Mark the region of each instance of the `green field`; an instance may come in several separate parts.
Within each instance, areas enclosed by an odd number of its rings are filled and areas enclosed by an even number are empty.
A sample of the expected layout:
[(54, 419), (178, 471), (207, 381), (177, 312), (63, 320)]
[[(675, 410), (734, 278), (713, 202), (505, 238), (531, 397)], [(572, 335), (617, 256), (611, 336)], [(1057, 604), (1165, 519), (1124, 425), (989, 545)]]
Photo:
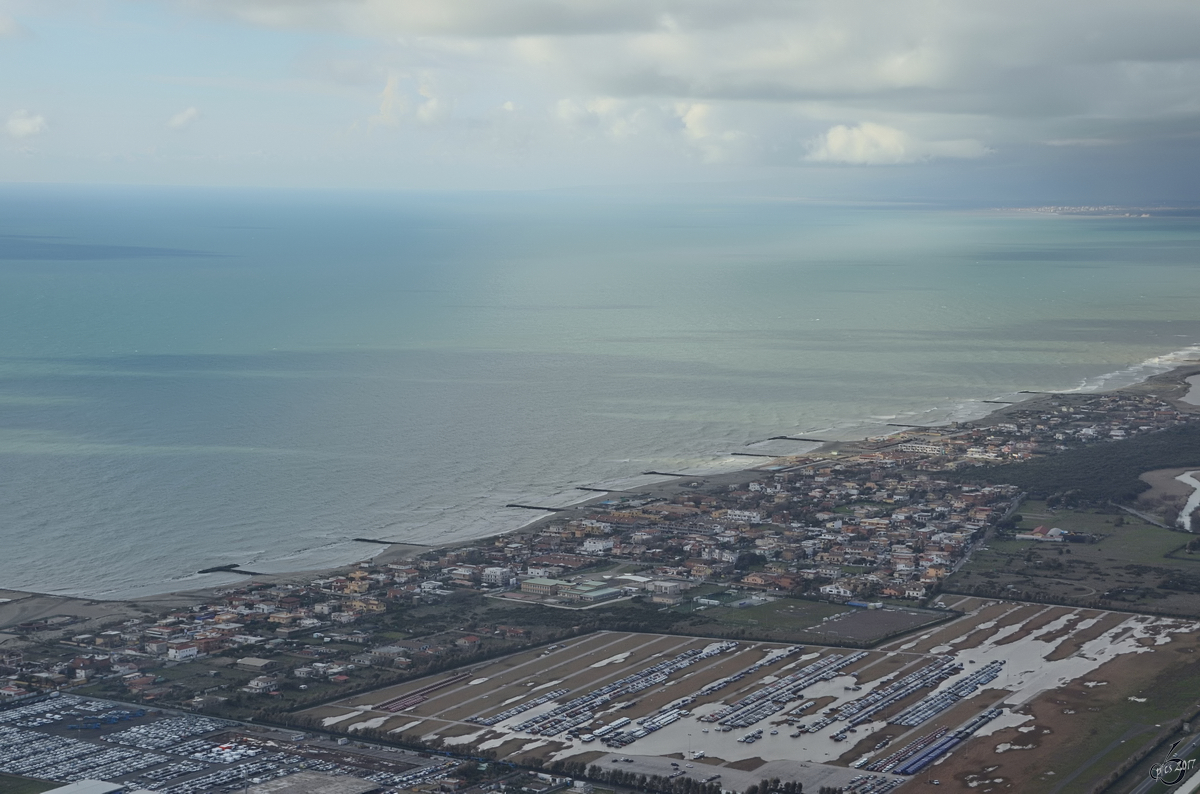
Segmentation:
[(1017, 532), (1027, 532), (1039, 526), (1056, 527), (1075, 533), (1096, 535), (1097, 543), (1060, 543), (1013, 539), (1010, 535), (997, 536), (973, 554), (970, 562), (944, 584), (947, 591), (992, 596), (1005, 596), (1072, 605), (1155, 611), (1186, 615), (1200, 615), (1200, 554), (1189, 553), (1183, 548), (1192, 536), (1154, 526), (1124, 512), (1096, 510), (1050, 510), (1044, 502), (1030, 501), (1023, 504)]
[(818, 626), (823, 618), (852, 611), (852, 608), (830, 603), (823, 603), (787, 598), (782, 598), (774, 602), (742, 608), (720, 607), (710, 607), (702, 613), (706, 619), (735, 627), (752, 627), (766, 633), (796, 635), (804, 633), (811, 627)]
[(64, 784), (45, 781), (36, 780), (10, 775), (0, 774), (0, 794), (37, 794), (59, 787)]

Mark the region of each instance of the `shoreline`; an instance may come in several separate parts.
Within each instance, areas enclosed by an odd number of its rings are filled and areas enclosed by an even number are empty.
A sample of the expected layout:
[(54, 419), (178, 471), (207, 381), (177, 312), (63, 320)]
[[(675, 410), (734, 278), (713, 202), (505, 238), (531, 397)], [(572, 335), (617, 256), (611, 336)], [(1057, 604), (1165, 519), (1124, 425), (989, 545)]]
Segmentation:
[[(632, 494), (651, 499), (669, 497), (696, 481), (708, 486), (733, 484), (797, 458), (831, 458), (870, 451), (867, 438), (826, 442), (811, 450), (794, 454), (762, 457), (757, 465), (711, 474), (668, 476), (629, 491), (619, 490), (604, 491), (568, 504), (502, 532), (438, 545), (384, 541), (366, 538), (351, 539), (366, 547), (376, 543), (383, 548), (377, 553), (365, 556), (357, 562), (326, 567), (271, 573), (253, 573), (232, 567), (229, 571), (240, 576), (242, 580), (128, 598), (107, 598), (0, 589), (0, 614), (19, 602), (48, 599), (65, 604), (71, 602), (86, 606), (121, 605), (137, 610), (148, 608), (170, 609), (204, 603), (220, 591), (250, 584), (275, 585), (309, 581), (368, 562), (377, 565), (410, 560), (429, 550), (462, 548), (515, 533), (529, 531), (558, 520), (578, 518), (592, 507), (622, 494)], [(1084, 390), (1085, 386), (1058, 392), (1018, 392), (1031, 395), (1028, 399), (997, 406), (982, 416), (941, 425), (898, 426), (893, 435), (900, 435), (908, 428), (917, 431), (940, 432), (958, 425), (984, 427), (999, 424), (1007, 415), (1056, 398), (1109, 393), (1154, 394), (1187, 413), (1200, 414), (1200, 356), (1177, 364), (1168, 370), (1153, 373), (1139, 381), (1113, 389)], [(1103, 380), (1150, 366), (1150, 361), (1096, 377)]]

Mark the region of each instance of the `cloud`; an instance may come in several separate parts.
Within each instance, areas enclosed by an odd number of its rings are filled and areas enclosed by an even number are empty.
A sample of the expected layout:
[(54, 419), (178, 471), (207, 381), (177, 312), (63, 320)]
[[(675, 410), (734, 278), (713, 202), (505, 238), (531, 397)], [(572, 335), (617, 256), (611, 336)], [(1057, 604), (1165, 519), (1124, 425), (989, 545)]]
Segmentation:
[(417, 93), (421, 97), (421, 101), (415, 112), (417, 120), (425, 124), (433, 124), (447, 119), (452, 109), (452, 103), (439, 93), (431, 81), (426, 80), (421, 83), (417, 89)]
[(172, 129), (178, 130), (183, 129), (191, 125), (201, 117), (200, 111), (195, 107), (189, 107), (171, 116), (167, 122), (167, 126)]
[(563, 98), (601, 95), (666, 101), (771, 103), (811, 116), (875, 116), (890, 114), (953, 115), (970, 127), (961, 138), (983, 138), (989, 131), (1030, 141), (1086, 136), (1041, 128), (1085, 119), (1097, 125), (1181, 113), (1198, 116), (1193, 87), (1200, 81), (1200, 5), (1186, 0), (1066, 0), (1057, 4), (1020, 0), (998, 6), (966, 0), (803, 0), (363, 0), (175, 0), (203, 12), (224, 14), (261, 27), (316, 29), (367, 38), (438, 61), (441, 67), (539, 85)]
[(28, 110), (17, 110), (11, 114), (6, 124), (6, 129), (9, 135), (16, 139), (28, 138), (38, 134), (46, 128), (46, 119), (40, 115), (32, 115)]
[(0, 38), (16, 38), (29, 35), (28, 29), (23, 26), (10, 16), (4, 14), (0, 14)]
[(917, 158), (912, 154), (908, 136), (900, 130), (882, 125), (870, 123), (865, 123), (853, 128), (838, 124), (812, 143), (813, 148), (807, 159), (817, 162), (878, 165), (912, 162)]
[(399, 120), (399, 115), (406, 110), (407, 104), (405, 99), (399, 92), (400, 77), (392, 73), (388, 77), (384, 87), (379, 96), (380, 103), (378, 113), (370, 117), (368, 121), (368, 127), (383, 126), (395, 126)]
[(389, 74), (382, 90), (378, 95), (379, 104), (377, 112), (367, 119), (367, 130), (379, 127), (397, 127), (406, 121), (416, 121), (423, 125), (431, 125), (446, 122), (452, 114), (454, 103), (437, 85), (437, 75), (428, 70), (423, 70), (416, 74)]
[(716, 109), (711, 103), (679, 103), (676, 107), (676, 112), (683, 126), (683, 136), (699, 151), (702, 161), (710, 164), (723, 163), (744, 159), (746, 154), (743, 148), (749, 141), (749, 136), (741, 130), (723, 128), (718, 119)]
[[(699, 163), (715, 167), (882, 166), (968, 160), (1002, 150), (998, 166), (1138, 151), (1161, 152), (1160, 141), (1185, 141), (1200, 125), (1200, 6), (1195, 0), (1071, 0), (1015, 0), (997, 5), (968, 0), (555, 0), (152, 0), (176, 10), (258, 30), (238, 41), (308, 42), (302, 47), (263, 47), (259, 59), (225, 63), (224, 68), (259, 69), (270, 59), (293, 76), (279, 95), (298, 107), (286, 120), (264, 101), (254, 130), (295, 125), (289, 145), (324, 152), (329, 128), (351, 132), (338, 138), (339, 156), (462, 169), (499, 162), (513, 151), (547, 172), (689, 170)], [(298, 109), (306, 103), (326, 109), (318, 113)]]
[(981, 157), (989, 150), (976, 140), (921, 141), (894, 127), (867, 122), (854, 126), (836, 125), (810, 143), (810, 152), (805, 159), (816, 162), (862, 165), (889, 165), (911, 163), (938, 157), (963, 158)]
[[(654, 29), (660, 26), (663, 12), (687, 3), (634, 0), (440, 0), (434, 3), (427, 0), (183, 0), (183, 4), (206, 13), (216, 10), (256, 25), (280, 28), (311, 28), (336, 29), (360, 35), (373, 36), (383, 34), (474, 36), (574, 35)], [(698, 5), (721, 5), (702, 0)]]

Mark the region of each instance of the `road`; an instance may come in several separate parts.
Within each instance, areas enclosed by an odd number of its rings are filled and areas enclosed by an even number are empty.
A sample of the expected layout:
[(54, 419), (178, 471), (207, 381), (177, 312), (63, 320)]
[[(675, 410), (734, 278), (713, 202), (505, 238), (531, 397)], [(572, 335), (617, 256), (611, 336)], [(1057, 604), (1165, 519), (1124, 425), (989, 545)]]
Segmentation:
[[(1157, 788), (1158, 791), (1169, 791), (1173, 794), (1192, 794), (1200, 790), (1200, 774), (1193, 770), (1186, 779), (1176, 786), (1169, 787), (1158, 785), (1156, 780), (1148, 778), (1131, 790), (1130, 794), (1145, 794)], [(1172, 756), (1184, 759), (1194, 758), (1197, 750), (1200, 746), (1200, 733), (1198, 733), (1177, 748)]]

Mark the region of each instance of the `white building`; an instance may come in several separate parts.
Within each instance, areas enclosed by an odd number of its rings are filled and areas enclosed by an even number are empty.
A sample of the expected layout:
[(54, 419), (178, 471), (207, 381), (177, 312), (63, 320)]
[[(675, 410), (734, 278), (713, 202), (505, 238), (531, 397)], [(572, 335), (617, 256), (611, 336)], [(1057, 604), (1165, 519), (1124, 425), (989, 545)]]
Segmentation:
[(196, 645), (181, 645), (168, 648), (167, 656), (168, 660), (175, 661), (185, 661), (197, 658), (200, 653)]
[(648, 588), (651, 592), (656, 594), (677, 595), (682, 591), (682, 583), (678, 581), (666, 580), (651, 581)]
[(482, 573), (482, 583), (503, 587), (508, 586), (516, 578), (516, 574), (512, 569), (503, 567), (486, 567)]
[(276, 687), (276, 679), (272, 676), (259, 676), (250, 680), (242, 690), (254, 694), (261, 694), (273, 691)]
[(590, 555), (603, 555), (611, 552), (615, 542), (609, 538), (597, 538), (593, 537), (585, 540), (582, 546), (582, 553)]
[(946, 454), (946, 450), (944, 446), (923, 442), (913, 441), (900, 444), (897, 448), (899, 451), (917, 453), (937, 455), (942, 455)]

